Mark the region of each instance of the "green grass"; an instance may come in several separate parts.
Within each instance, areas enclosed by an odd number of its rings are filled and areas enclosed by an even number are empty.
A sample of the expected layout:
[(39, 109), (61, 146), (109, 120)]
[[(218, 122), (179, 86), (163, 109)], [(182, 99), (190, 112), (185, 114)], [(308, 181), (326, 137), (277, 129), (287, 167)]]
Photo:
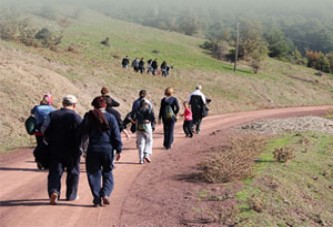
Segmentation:
[[(333, 183), (333, 136), (325, 134), (308, 132), (303, 134), (289, 134), (272, 139), (267, 145), (265, 150), (260, 157), (260, 163), (256, 165), (256, 173), (253, 180), (244, 182), (244, 187), (236, 196), (239, 202), (241, 226), (286, 226), (290, 224), (294, 226), (320, 226), (319, 222), (324, 222), (329, 226), (333, 225), (333, 218), (331, 214), (333, 205), (333, 195), (331, 187)], [(288, 147), (294, 149), (295, 154), (295, 158), (287, 164), (278, 163), (273, 161), (273, 150), (280, 147)], [(264, 206), (262, 213), (258, 213), (250, 209), (248, 202), (251, 196), (263, 202)]]

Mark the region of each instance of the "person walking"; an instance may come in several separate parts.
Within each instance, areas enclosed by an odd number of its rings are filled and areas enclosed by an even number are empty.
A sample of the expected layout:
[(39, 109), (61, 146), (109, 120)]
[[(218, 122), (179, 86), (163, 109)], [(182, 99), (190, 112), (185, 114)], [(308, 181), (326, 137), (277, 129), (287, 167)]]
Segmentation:
[(183, 117), (184, 117), (183, 128), (184, 134), (185, 132), (186, 137), (192, 138), (193, 137), (192, 126), (192, 112), (189, 106), (188, 100), (183, 102), (184, 112), (180, 115)]
[(200, 132), (202, 120), (204, 116), (203, 114), (206, 109), (206, 103), (207, 103), (205, 95), (202, 92), (202, 86), (200, 85), (196, 86), (196, 87), (194, 92), (192, 92), (189, 98), (189, 104), (190, 104), (193, 116), (193, 124), (192, 124), (195, 129), (193, 128), (193, 132), (195, 130), (195, 131), (198, 135)]
[(165, 97), (161, 101), (160, 109), (159, 114), (159, 122), (163, 121), (164, 138), (163, 145), (166, 150), (171, 149), (172, 144), (174, 140), (174, 126), (177, 119), (177, 115), (179, 111), (179, 105), (178, 100), (174, 97), (172, 95), (174, 91), (173, 88), (169, 87), (165, 89)]
[(141, 58), (139, 62), (139, 70), (141, 74), (145, 71), (145, 65), (144, 58)]
[(151, 62), (152, 74), (155, 75), (158, 73), (158, 64), (157, 59), (155, 59)]
[(122, 64), (122, 68), (127, 69), (128, 69), (129, 64), (130, 62), (128, 56), (126, 56), (122, 59), (122, 63), (120, 64)]
[(140, 108), (133, 113), (132, 123), (136, 125), (137, 145), (137, 146), (139, 153), (139, 164), (143, 164), (145, 160), (146, 162), (150, 163), (151, 161), (152, 150), (153, 142), (153, 133), (154, 129), (155, 119), (154, 113), (150, 106), (150, 104), (147, 100), (143, 99), (141, 99), (140, 104)]
[(32, 110), (31, 109), (31, 114), (36, 120), (35, 134), (36, 140), (37, 145), (33, 152), (37, 165), (37, 169), (48, 168), (48, 164), (46, 160), (46, 154), (45, 150), (46, 146), (43, 141), (44, 139), (44, 135), (41, 128), (49, 113), (53, 112), (55, 109), (52, 105), (53, 100), (51, 94), (48, 94), (44, 95), (39, 105), (34, 106)]
[[(89, 140), (87, 149), (86, 160), (86, 167), (89, 184), (93, 198), (93, 205), (96, 207), (110, 204), (110, 196), (113, 190), (114, 182), (112, 170), (113, 168), (114, 150), (116, 150), (116, 161), (120, 160), (122, 148), (122, 144), (119, 127), (114, 116), (104, 110), (107, 105), (105, 99), (101, 96), (94, 98), (91, 105), (95, 108), (85, 114), (81, 127), (82, 138)], [(86, 144), (84, 140), (82, 144)]]
[(51, 205), (56, 205), (61, 193), (61, 178), (65, 169), (67, 170), (66, 185), (67, 186), (66, 193), (66, 200), (76, 200), (78, 197), (77, 191), (78, 191), (79, 176), (80, 172), (79, 163), (81, 154), (78, 137), (78, 131), (82, 118), (74, 111), (76, 107), (77, 99), (74, 95), (68, 95), (63, 98), (62, 105), (64, 107), (49, 114), (49, 121), (44, 125), (45, 131), (45, 137), (48, 142), (49, 160), (48, 191)]
[(112, 96), (109, 95), (109, 89), (105, 88), (107, 87), (102, 87), (101, 91), (100, 91), (102, 96), (106, 99), (107, 105), (107, 106), (112, 107), (119, 107), (120, 105), (120, 103), (114, 99), (110, 97)]
[(140, 62), (138, 58), (135, 58), (132, 62), (131, 66), (132, 66), (134, 71), (137, 72), (139, 71), (139, 62)]

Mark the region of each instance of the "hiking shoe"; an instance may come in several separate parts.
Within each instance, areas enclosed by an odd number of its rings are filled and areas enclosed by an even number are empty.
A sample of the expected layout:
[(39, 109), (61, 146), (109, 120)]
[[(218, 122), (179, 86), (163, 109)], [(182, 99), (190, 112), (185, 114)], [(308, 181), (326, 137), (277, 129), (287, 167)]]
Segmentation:
[(152, 162), (151, 161), (150, 157), (145, 157), (144, 160), (148, 163)]
[(41, 169), (42, 171), (43, 167), (42, 163), (38, 161), (37, 163), (37, 167), (40, 171)]
[(102, 200), (103, 205), (110, 205), (110, 198), (108, 196), (104, 196), (103, 195)]
[(144, 162), (145, 161), (141, 160), (140, 159), (139, 164), (144, 164)]
[(58, 194), (54, 192), (54, 193), (51, 194), (50, 199), (50, 205), (57, 205), (59, 195)]
[(79, 195), (78, 195), (73, 199), (68, 198), (65, 200), (70, 201), (75, 201), (79, 199)]

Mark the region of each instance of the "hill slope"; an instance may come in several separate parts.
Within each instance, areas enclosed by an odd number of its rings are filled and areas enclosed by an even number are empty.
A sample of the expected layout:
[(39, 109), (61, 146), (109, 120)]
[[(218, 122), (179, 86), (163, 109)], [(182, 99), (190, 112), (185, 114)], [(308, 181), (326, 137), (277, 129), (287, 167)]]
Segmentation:
[[(90, 100), (99, 93), (100, 87), (105, 85), (110, 88), (112, 96), (121, 103), (120, 111), (124, 114), (130, 109), (131, 102), (135, 99), (140, 89), (147, 89), (154, 104), (157, 109), (165, 87), (170, 86), (175, 87), (175, 96), (184, 101), (197, 84), (202, 84), (204, 93), (214, 100), (210, 107), (211, 114), (276, 107), (307, 105), (332, 104), (333, 88), (333, 81), (331, 75), (316, 76), (313, 70), (269, 59), (264, 62), (262, 71), (254, 75), (246, 65), (240, 65), (240, 71), (234, 73), (230, 64), (217, 61), (205, 53), (199, 46), (203, 40), (174, 33), (166, 32), (112, 19), (93, 11), (82, 11), (78, 19), (72, 20), (70, 26), (65, 30), (63, 42), (56, 53), (47, 49), (25, 47), (17, 43), (0, 41), (1, 54), (0, 63), (1, 113), (1, 150), (9, 149), (28, 144), (28, 137), (24, 132), (23, 121), (28, 115), (32, 106), (38, 103), (41, 96), (46, 92), (52, 92), (58, 106), (63, 95), (70, 93), (77, 95), (80, 100), (79, 112), (83, 114), (89, 107)], [(135, 57), (158, 58), (160, 63), (164, 60), (175, 67), (169, 78), (154, 77), (146, 74), (141, 75), (120, 68), (120, 58), (127, 54), (131, 59)], [(52, 30), (61, 30), (55, 21), (48, 21), (35, 16), (29, 16), (35, 25), (46, 26)], [(110, 37), (111, 47), (102, 46), (99, 42), (106, 37)], [(76, 53), (66, 51), (71, 44), (76, 49)]]

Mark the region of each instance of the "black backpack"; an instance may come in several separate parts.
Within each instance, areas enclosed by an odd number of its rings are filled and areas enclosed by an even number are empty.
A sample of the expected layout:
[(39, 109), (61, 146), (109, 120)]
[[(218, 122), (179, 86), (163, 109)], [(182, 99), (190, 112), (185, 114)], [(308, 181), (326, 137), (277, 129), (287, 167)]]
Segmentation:
[(35, 116), (31, 115), (25, 120), (25, 126), (26, 130), (29, 135), (34, 135), (36, 131), (37, 120), (36, 120)]

